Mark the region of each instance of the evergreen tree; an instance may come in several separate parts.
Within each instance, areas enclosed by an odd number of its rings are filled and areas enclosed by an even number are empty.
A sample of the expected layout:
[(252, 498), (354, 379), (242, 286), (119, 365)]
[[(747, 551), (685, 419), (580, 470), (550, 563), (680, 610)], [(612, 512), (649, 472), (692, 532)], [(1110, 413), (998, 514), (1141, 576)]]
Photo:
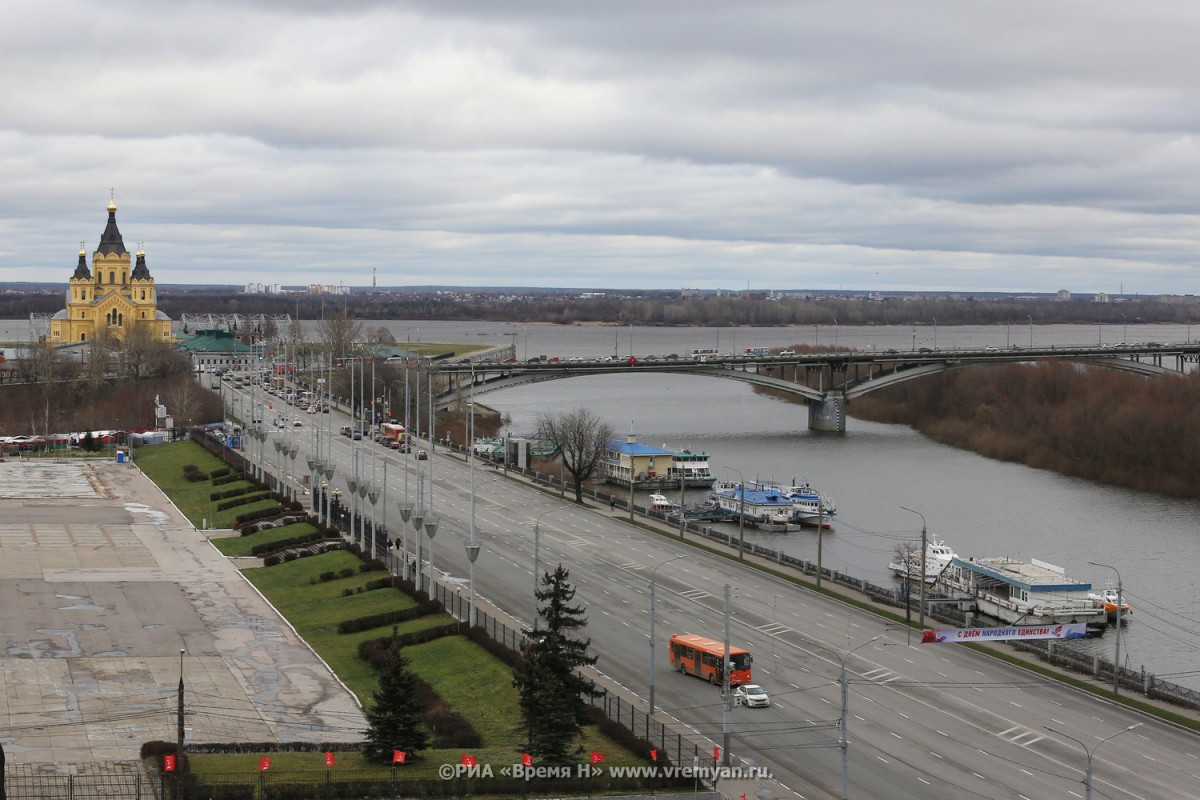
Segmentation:
[(423, 725), (423, 709), (415, 692), (416, 686), (409, 660), (403, 655), (396, 627), (394, 627), (386, 663), (379, 677), (378, 689), (373, 693), (373, 705), (366, 715), (370, 726), (365, 733), (364, 756), (369, 760), (390, 762), (394, 749), (416, 754), (429, 746), (429, 736)]
[(586, 625), (582, 607), (570, 605), (576, 591), (568, 582), (569, 572), (560, 564), (553, 573), (546, 572), (542, 578), (543, 588), (537, 592), (540, 616), (545, 620), (545, 627), (531, 632), (522, 650), (522, 659), (514, 669), (514, 685), (519, 691), (519, 702), (526, 734), (527, 751), (549, 764), (567, 763), (572, 746), (579, 738), (582, 726), (586, 721), (587, 698), (598, 695), (591, 682), (580, 674), (579, 669), (595, 664), (597, 658), (586, 653), (591, 641), (574, 638), (574, 633)]

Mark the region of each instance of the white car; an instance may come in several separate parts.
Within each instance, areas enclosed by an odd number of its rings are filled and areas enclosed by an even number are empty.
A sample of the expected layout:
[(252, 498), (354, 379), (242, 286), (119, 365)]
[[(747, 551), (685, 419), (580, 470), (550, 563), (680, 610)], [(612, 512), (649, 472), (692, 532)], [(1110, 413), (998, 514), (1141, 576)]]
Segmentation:
[(740, 705), (745, 705), (751, 707), (765, 707), (769, 706), (769, 699), (767, 694), (761, 686), (753, 684), (745, 684), (735, 687), (733, 694), (736, 702)]

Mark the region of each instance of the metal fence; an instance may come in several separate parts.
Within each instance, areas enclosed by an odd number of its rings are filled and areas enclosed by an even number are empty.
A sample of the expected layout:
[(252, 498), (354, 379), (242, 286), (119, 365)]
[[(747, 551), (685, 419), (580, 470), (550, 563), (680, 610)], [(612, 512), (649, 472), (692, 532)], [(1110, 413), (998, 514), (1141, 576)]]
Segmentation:
[(143, 800), (158, 799), (158, 787), (154, 779), (140, 771), (140, 764), (128, 762), (71, 765), (72, 772), (58, 772), (57, 768), (45, 769), (46, 765), (29, 763), (9, 764), (5, 770), (4, 785), (9, 800)]

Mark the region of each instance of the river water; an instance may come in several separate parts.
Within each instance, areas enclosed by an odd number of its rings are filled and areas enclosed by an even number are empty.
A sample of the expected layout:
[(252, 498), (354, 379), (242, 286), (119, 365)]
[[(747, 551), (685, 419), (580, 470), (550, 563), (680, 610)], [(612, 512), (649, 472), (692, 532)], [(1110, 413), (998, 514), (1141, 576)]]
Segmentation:
[[(1093, 561), (1117, 567), (1133, 612), (1121, 643), (1122, 663), (1200, 690), (1195, 654), (1200, 644), (1200, 622), (1196, 621), (1197, 567), (1200, 563), (1200, 502), (1104, 486), (982, 457), (932, 442), (907, 427), (848, 420), (844, 435), (808, 431), (806, 407), (758, 395), (747, 385), (737, 381), (663, 374), (598, 376), (548, 382), (483, 394), (478, 400), (511, 416), (510, 432), (529, 432), (538, 411), (587, 408), (609, 422), (619, 434), (634, 433), (642, 443), (707, 452), (717, 476), (736, 480), (737, 473), (786, 483), (806, 479), (837, 502), (838, 517), (823, 539), (823, 565), (884, 585), (892, 584), (887, 567), (898, 543), (919, 541), (922, 517), (932, 537), (942, 538), (962, 556), (1035, 558), (1064, 567), (1068, 575), (1100, 587), (1115, 583), (1114, 571), (1088, 564)], [(1093, 325), (921, 327), (677, 328), (521, 325), (489, 323), (382, 321), (397, 340), (501, 345), (513, 343), (521, 360), (533, 356), (664, 355), (711, 347), (721, 352), (801, 344), (876, 349), (922, 347), (1030, 346), (1058, 345), (1189, 340), (1192, 332), (1184, 325)], [(746, 528), (746, 538), (815, 562), (816, 532), (767, 533)], [(28, 322), (0, 320), (0, 340), (20, 340), (28, 337)], [(1077, 645), (1112, 659), (1112, 633)]]

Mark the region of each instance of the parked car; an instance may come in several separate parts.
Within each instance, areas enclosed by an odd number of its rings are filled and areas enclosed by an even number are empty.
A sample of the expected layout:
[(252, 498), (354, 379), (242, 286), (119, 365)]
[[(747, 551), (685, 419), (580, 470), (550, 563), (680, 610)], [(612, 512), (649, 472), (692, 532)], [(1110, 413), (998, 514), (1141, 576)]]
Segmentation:
[(767, 693), (761, 686), (753, 684), (744, 684), (736, 687), (733, 693), (734, 698), (742, 704), (751, 707), (765, 707), (769, 706), (769, 699)]

